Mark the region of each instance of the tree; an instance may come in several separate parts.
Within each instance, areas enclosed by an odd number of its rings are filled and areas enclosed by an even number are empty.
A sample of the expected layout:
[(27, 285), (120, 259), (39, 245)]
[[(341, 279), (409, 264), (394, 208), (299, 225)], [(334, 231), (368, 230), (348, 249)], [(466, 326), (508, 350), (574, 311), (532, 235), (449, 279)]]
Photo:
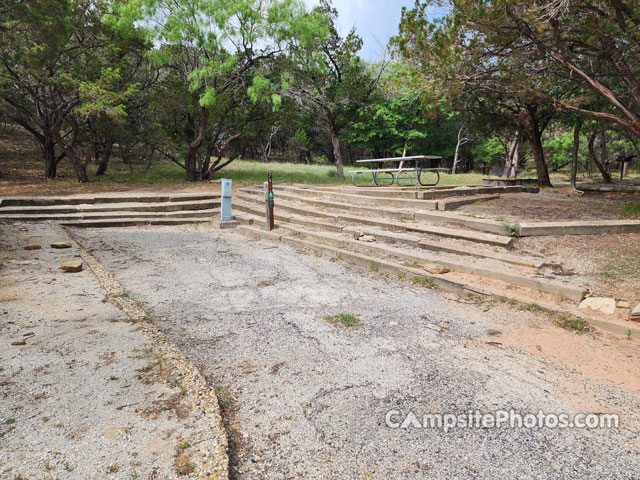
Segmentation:
[(111, 12), (111, 4), (106, 0), (8, 0), (7, 12), (0, 29), (0, 98), (5, 106), (13, 112), (13, 119), (33, 135), (41, 147), (45, 161), (45, 178), (55, 178), (58, 162), (65, 157), (73, 164), (78, 180), (84, 182), (88, 180), (86, 168), (91, 157), (86, 147), (85, 128), (90, 118), (101, 117), (118, 121), (126, 117), (125, 102), (135, 94), (137, 85), (121, 82), (121, 64), (127, 61), (127, 48), (139, 41), (135, 36), (135, 29), (126, 31), (126, 35), (119, 35), (102, 22), (102, 16)]
[[(535, 0), (458, 0), (452, 2), (452, 11), (439, 29), (432, 26), (430, 34), (441, 39), (447, 38), (448, 33), (455, 32), (455, 37), (448, 37), (457, 47), (466, 46), (477, 51), (482, 48), (493, 57), (486, 57), (487, 64), (501, 69), (503, 59), (521, 59), (523, 68), (519, 71), (511, 70), (503, 79), (510, 83), (514, 91), (526, 92), (552, 104), (557, 108), (592, 119), (613, 122), (640, 136), (640, 4), (634, 0), (618, 0), (607, 2), (596, 0), (573, 1), (565, 0), (549, 0), (542, 2)], [(581, 86), (592, 95), (603, 100), (610, 108), (600, 108), (597, 102), (582, 106), (584, 90), (575, 88), (573, 96), (553, 86), (568, 82)], [(411, 30), (411, 25), (424, 24), (426, 6), (439, 2), (419, 1), (417, 8), (405, 13), (403, 23)], [(541, 74), (546, 81), (537, 82)], [(464, 34), (473, 35), (465, 40)], [(440, 46), (446, 48), (446, 42)]]
[(185, 134), (190, 136), (189, 142), (176, 152), (167, 155), (185, 168), (187, 180), (208, 179), (214, 169), (210, 162), (211, 154), (218, 152), (218, 163), (231, 142), (242, 135), (242, 129), (226, 120), (246, 99), (248, 89), (252, 83), (252, 70), (262, 61), (284, 51), (304, 26), (306, 15), (302, 4), (297, 0), (129, 0), (121, 10), (128, 26), (140, 20), (148, 27), (149, 36), (159, 46), (153, 53), (154, 59), (170, 71), (181, 87), (181, 94), (188, 105)]
[[(486, 9), (478, 8), (477, 2), (453, 1), (451, 12), (443, 18), (432, 21), (428, 18), (427, 7), (435, 2), (417, 2), (415, 9), (403, 11), (399, 37), (394, 42), (414, 68), (416, 81), (446, 98), (457, 109), (480, 115), (485, 119), (494, 122), (496, 128), (511, 128), (528, 141), (533, 151), (539, 185), (551, 186), (542, 143), (542, 135), (554, 114), (554, 107), (530, 91), (535, 87), (538, 92), (554, 92), (562, 89), (547, 82), (544, 57), (529, 44), (520, 40), (514, 32), (504, 33), (501, 29), (507, 14), (489, 2), (484, 2)], [(524, 88), (525, 81), (532, 87)]]
[(294, 67), (290, 78), (285, 78), (285, 93), (299, 98), (301, 106), (311, 109), (317, 108), (321, 113), (331, 140), (333, 156), (339, 178), (344, 179), (343, 163), (340, 141), (340, 135), (345, 128), (357, 118), (358, 111), (365, 106), (375, 90), (384, 66), (380, 67), (377, 72), (371, 72), (357, 54), (363, 43), (353, 29), (342, 39), (336, 28), (337, 11), (333, 8), (328, 0), (321, 0), (315, 11), (323, 21), (326, 34), (315, 36), (304, 43), (300, 43), (292, 50)]

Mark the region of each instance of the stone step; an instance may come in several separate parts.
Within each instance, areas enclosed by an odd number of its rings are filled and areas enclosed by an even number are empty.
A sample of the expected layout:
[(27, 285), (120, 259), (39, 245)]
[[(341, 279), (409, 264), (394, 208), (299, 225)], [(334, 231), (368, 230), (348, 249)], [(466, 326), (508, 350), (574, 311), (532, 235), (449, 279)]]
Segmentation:
[(391, 243), (397, 243), (435, 252), (442, 252), (474, 257), (491, 259), (506, 263), (538, 269), (542, 262), (529, 259), (523, 257), (510, 254), (495, 252), (489, 249), (478, 249), (466, 246), (460, 246), (444, 244), (436, 241), (430, 241), (415, 235), (408, 234), (392, 231), (382, 231), (358, 227), (344, 227), (343, 232), (353, 233), (358, 232), (375, 237), (376, 239)]
[[(384, 228), (390, 228), (398, 230), (409, 231), (444, 237), (464, 240), (476, 243), (480, 243), (497, 246), (508, 249), (513, 246), (514, 239), (510, 237), (505, 237), (469, 230), (449, 228), (417, 224), (417, 225), (404, 222), (395, 222), (374, 216), (374, 212), (370, 212), (367, 216), (360, 216), (330, 213), (317, 210), (310, 207), (296, 207), (288, 205), (285, 203), (278, 203), (275, 212), (276, 217), (281, 214), (280, 211), (282, 210), (300, 215), (318, 217), (337, 222), (377, 226)], [(252, 208), (247, 206), (250, 202), (251, 197), (243, 197), (242, 205), (235, 207), (240, 209), (247, 208)], [(410, 212), (407, 212), (407, 221), (412, 220)]]
[(423, 224), (415, 224), (395, 222), (385, 222), (372, 218), (364, 218), (347, 215), (338, 215), (338, 219), (347, 222), (358, 223), (408, 231), (415, 232), (449, 238), (496, 246), (507, 249), (513, 248), (514, 239), (510, 237), (504, 237), (476, 231), (427, 225)]
[(146, 203), (140, 202), (103, 204), (88, 204), (66, 205), (42, 206), (38, 207), (30, 206), (15, 206), (0, 208), (0, 214), (7, 215), (12, 214), (16, 215), (39, 214), (63, 214), (84, 213), (128, 211), (165, 212), (191, 210), (204, 210), (220, 207), (220, 201), (216, 199), (209, 199), (205, 200), (179, 201)]
[[(335, 222), (331, 223), (296, 215), (295, 213), (291, 214), (283, 213), (279, 210), (283, 210), (280, 205), (278, 209), (274, 214), (274, 219), (276, 222), (283, 221), (296, 224), (303, 225), (326, 230), (339, 232), (342, 231), (342, 227)], [(245, 201), (236, 199), (233, 204), (233, 208), (235, 209), (255, 216), (258, 222), (266, 222), (266, 217), (264, 207)]]
[[(366, 215), (373, 215), (389, 217), (394, 219), (413, 218), (413, 214), (410, 210), (392, 209), (381, 207), (370, 207), (339, 202), (315, 198), (311, 198), (300, 195), (296, 195), (277, 191), (275, 200), (277, 205), (279, 200), (285, 200), (322, 208), (329, 208), (346, 211), (357, 214)], [(242, 192), (235, 197), (248, 201), (260, 201), (261, 197), (257, 195), (252, 196), (246, 192)]]
[(88, 195), (54, 196), (29, 197), (25, 196), (8, 197), (0, 198), (0, 207), (11, 206), (38, 206), (75, 205), (109, 203), (130, 203), (139, 202), (148, 203), (171, 202), (177, 202), (205, 200), (215, 200), (220, 198), (220, 194), (203, 192), (185, 193), (158, 193), (150, 192), (146, 193), (142, 192), (136, 193), (119, 192), (115, 193)]
[(466, 273), (477, 277), (497, 280), (512, 285), (528, 288), (535, 291), (544, 292), (577, 301), (581, 301), (586, 292), (582, 289), (556, 282), (534, 278), (510, 272), (514, 268), (510, 265), (504, 265), (502, 270), (483, 267), (474, 265), (473, 260), (463, 263), (426, 256), (422, 253), (404, 250), (390, 246), (371, 243), (345, 238), (338, 238), (326, 234), (304, 230), (282, 223), (283, 228), (290, 230), (294, 229), (305, 235), (325, 242), (345, 244), (352, 247), (367, 250), (369, 254), (373, 252), (406, 260), (422, 265), (434, 265), (446, 268), (454, 272)]
[(191, 217), (171, 218), (163, 217), (144, 217), (140, 218), (125, 218), (97, 220), (65, 220), (58, 223), (63, 226), (83, 228), (98, 228), (121, 227), (126, 227), (152, 225), (180, 225), (187, 224), (210, 223), (211, 218)]
[(498, 235), (509, 236), (508, 225), (494, 220), (470, 217), (459, 213), (436, 212), (426, 211), (417, 211), (415, 215), (416, 221), (423, 221), (441, 223), (457, 224), (472, 229)]
[(215, 209), (197, 210), (189, 210), (170, 212), (138, 212), (124, 211), (104, 212), (86, 213), (64, 214), (14, 214), (4, 215), (0, 213), (0, 221), (46, 221), (51, 220), (55, 221), (74, 220), (97, 220), (127, 218), (168, 218), (191, 217), (202, 217), (211, 218), (220, 214), (220, 208)]
[(480, 202), (488, 201), (493, 200), (500, 199), (500, 195), (494, 194), (490, 195), (475, 195), (463, 197), (456, 197), (444, 199), (438, 201), (438, 210), (446, 211), (450, 210), (454, 210), (462, 206)]
[(391, 196), (381, 197), (368, 197), (356, 194), (322, 190), (310, 188), (304, 188), (282, 185), (275, 191), (276, 197), (284, 195), (282, 191), (288, 192), (301, 198), (309, 199), (311, 197), (336, 202), (343, 205), (366, 207), (383, 207), (381, 208), (394, 207), (408, 209), (431, 209), (435, 210), (437, 207), (437, 202), (403, 198), (399, 198)]
[(532, 222), (522, 223), (519, 227), (519, 235), (523, 237), (530, 236), (569, 235), (596, 235), (609, 234), (640, 233), (640, 220), (606, 220), (596, 221), (578, 221), (556, 222)]

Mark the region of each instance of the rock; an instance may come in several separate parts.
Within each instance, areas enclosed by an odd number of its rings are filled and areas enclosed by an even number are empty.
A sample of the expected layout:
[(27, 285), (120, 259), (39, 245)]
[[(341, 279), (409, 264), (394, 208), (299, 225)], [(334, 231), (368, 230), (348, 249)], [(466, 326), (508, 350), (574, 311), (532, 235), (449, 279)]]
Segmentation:
[(629, 309), (631, 308), (629, 303), (625, 301), (619, 301), (618, 303), (617, 301), (616, 307), (622, 309)]
[(362, 232), (354, 232), (353, 234), (353, 238), (357, 240), (364, 235)]
[(423, 271), (424, 270), (432, 274), (442, 274), (449, 273), (450, 271), (451, 270), (445, 267), (434, 265), (428, 265), (423, 267)]
[(610, 315), (615, 313), (616, 305), (616, 301), (612, 298), (600, 297), (589, 297), (582, 301), (579, 306), (580, 309), (589, 309), (601, 312)]
[(28, 244), (23, 247), (25, 251), (26, 250), (34, 250), (41, 249), (41, 246), (37, 244)]
[(73, 273), (82, 271), (83, 267), (83, 262), (79, 261), (69, 261), (59, 267), (64, 271)]
[(370, 235), (363, 235), (357, 238), (357, 240), (364, 242), (370, 242), (368, 243), (374, 242), (376, 241), (375, 237), (374, 237)]
[(636, 319), (640, 320), (640, 304), (638, 304), (633, 310), (630, 315), (632, 319)]
[(72, 242), (55, 242), (49, 245), (55, 249), (62, 249), (71, 248), (72, 246)]

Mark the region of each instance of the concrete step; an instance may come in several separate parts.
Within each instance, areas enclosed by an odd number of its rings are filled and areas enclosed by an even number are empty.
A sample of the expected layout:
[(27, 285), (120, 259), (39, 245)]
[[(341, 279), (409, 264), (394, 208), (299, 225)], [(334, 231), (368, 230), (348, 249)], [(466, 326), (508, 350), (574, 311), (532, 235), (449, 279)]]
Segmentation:
[(0, 214), (5, 215), (21, 215), (34, 214), (38, 215), (47, 214), (64, 214), (85, 213), (127, 211), (164, 212), (191, 210), (206, 210), (220, 207), (220, 201), (216, 199), (209, 199), (205, 200), (179, 201), (174, 201), (147, 203), (142, 202), (120, 203), (90, 204), (64, 205), (42, 206), (37, 207), (31, 206), (14, 206), (0, 208)]
[[(304, 216), (300, 216), (295, 213), (284, 213), (280, 210), (284, 209), (280, 206), (274, 214), (274, 220), (277, 222), (281, 221), (318, 228), (323, 230), (341, 232), (343, 227), (334, 222), (326, 222), (310, 218)], [(253, 215), (261, 222), (266, 222), (266, 217), (264, 207), (257, 204), (236, 199), (233, 204), (234, 209)], [(288, 211), (286, 207), (284, 211)]]
[[(409, 210), (395, 209), (391, 209), (383, 207), (379, 207), (356, 205), (317, 198), (307, 197), (303, 195), (296, 195), (283, 192), (277, 192), (275, 202), (277, 203), (282, 200), (300, 203), (316, 207), (347, 211), (354, 214), (383, 216), (400, 220), (403, 218), (413, 218), (413, 212)], [(246, 192), (242, 192), (235, 197), (248, 201), (260, 201), (261, 197), (257, 194), (253, 194)]]
[(424, 221), (432, 223), (442, 223), (457, 224), (472, 229), (504, 236), (509, 236), (508, 225), (494, 220), (478, 218), (463, 215), (459, 213), (433, 212), (429, 211), (417, 211), (415, 215), (416, 221)]
[(357, 231), (388, 243), (397, 243), (435, 252), (442, 252), (474, 257), (481, 258), (487, 258), (506, 263), (537, 269), (542, 262), (515, 255), (497, 252), (487, 249), (483, 249), (445, 244), (435, 241), (426, 240), (419, 236), (392, 231), (385, 231), (370, 229), (359, 227), (344, 227), (343, 232), (355, 233)]
[(326, 242), (337, 243), (359, 249), (365, 250), (370, 253), (381, 254), (398, 258), (422, 265), (434, 265), (446, 268), (454, 272), (466, 273), (481, 278), (487, 278), (500, 281), (510, 285), (525, 287), (535, 291), (544, 292), (577, 301), (581, 301), (585, 294), (585, 290), (561, 283), (538, 279), (513, 272), (514, 268), (512, 265), (504, 265), (499, 269), (488, 268), (474, 265), (473, 260), (464, 263), (436, 258), (417, 251), (413, 251), (375, 243), (363, 242), (347, 238), (338, 238), (326, 234), (305, 230), (285, 224), (281, 226), (289, 230), (293, 229), (309, 237)]
[(417, 224), (394, 222), (383, 222), (374, 218), (364, 218), (347, 215), (338, 215), (338, 219), (347, 222), (358, 223), (383, 227), (438, 236), (442, 237), (462, 240), (496, 246), (507, 249), (513, 248), (514, 239), (510, 237), (504, 237), (476, 231), (453, 228), (440, 227), (421, 224)]
[(220, 215), (220, 208), (215, 209), (197, 210), (189, 210), (170, 212), (141, 212), (123, 211), (67, 214), (14, 214), (4, 215), (0, 213), (0, 221), (46, 221), (51, 220), (56, 221), (93, 220), (99, 220), (125, 218), (169, 218), (192, 217), (200, 217), (211, 218)]
[(435, 210), (437, 207), (437, 202), (433, 201), (426, 201), (407, 198), (398, 198), (394, 196), (378, 197), (365, 196), (351, 193), (343, 193), (336, 191), (331, 191), (309, 188), (303, 188), (292, 186), (281, 186), (275, 191), (276, 197), (284, 195), (282, 191), (290, 193), (299, 197), (308, 199), (311, 197), (317, 199), (321, 199), (339, 203), (343, 205), (367, 207), (382, 207), (380, 208), (394, 207), (406, 209), (431, 209)]
[[(281, 215), (280, 211), (289, 212), (305, 216), (319, 217), (329, 221), (356, 224), (369, 225), (398, 230), (409, 231), (450, 238), (465, 240), (471, 242), (497, 246), (508, 249), (513, 247), (514, 240), (510, 237), (506, 237), (468, 230), (418, 224), (413, 224), (405, 222), (394, 222), (375, 215), (375, 210), (364, 216), (358, 216), (325, 212), (309, 207), (302, 207), (292, 206), (285, 203), (278, 203), (276, 209), (276, 216)], [(258, 197), (249, 197), (243, 196), (240, 204), (236, 201), (236, 208), (255, 208), (249, 206), (251, 201)], [(407, 221), (412, 220), (411, 213), (407, 212)]]
[(90, 195), (52, 196), (29, 197), (25, 196), (8, 197), (0, 198), (0, 207), (11, 206), (38, 206), (75, 205), (109, 203), (129, 203), (140, 202), (147, 203), (170, 202), (199, 201), (197, 200), (216, 200), (220, 198), (220, 194), (204, 192), (184, 193), (165, 193), (143, 192), (132, 193), (124, 192), (119, 192), (115, 193), (110, 193)]
[(501, 195), (493, 194), (491, 195), (475, 195), (463, 197), (456, 197), (444, 199), (438, 201), (438, 210), (446, 211), (450, 210), (454, 210), (462, 206), (471, 204), (481, 202), (499, 199)]
[(191, 217), (171, 218), (163, 217), (134, 217), (130, 218), (109, 219), (99, 220), (64, 220), (58, 223), (63, 226), (83, 228), (98, 228), (121, 227), (126, 227), (152, 225), (180, 225), (187, 224), (210, 223), (211, 218)]

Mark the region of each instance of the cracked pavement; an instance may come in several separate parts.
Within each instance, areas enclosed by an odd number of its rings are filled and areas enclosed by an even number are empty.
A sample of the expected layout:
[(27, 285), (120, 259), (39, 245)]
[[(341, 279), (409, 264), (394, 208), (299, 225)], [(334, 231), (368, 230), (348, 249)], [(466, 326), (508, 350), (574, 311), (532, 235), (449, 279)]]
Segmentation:
[[(638, 413), (640, 409), (638, 392), (591, 379), (568, 367), (531, 356), (513, 347), (498, 348), (476, 341), (493, 334), (493, 314), (457, 304), (439, 292), (293, 249), (210, 227), (151, 227), (147, 228), (72, 231), (75, 238), (110, 270), (134, 299), (143, 303), (153, 315), (155, 322), (201, 370), (209, 379), (234, 399), (224, 412), (232, 447), (232, 479), (439, 479), (443, 478), (524, 479), (634, 479), (640, 470)], [(552, 429), (392, 429), (385, 425), (385, 413), (391, 409), (420, 413), (464, 413), (473, 408), (486, 412), (511, 408), (524, 412), (574, 413), (591, 412), (619, 413), (621, 429), (568, 430)], [(341, 312), (352, 313), (362, 320), (363, 327), (345, 328), (330, 323), (325, 317)]]

